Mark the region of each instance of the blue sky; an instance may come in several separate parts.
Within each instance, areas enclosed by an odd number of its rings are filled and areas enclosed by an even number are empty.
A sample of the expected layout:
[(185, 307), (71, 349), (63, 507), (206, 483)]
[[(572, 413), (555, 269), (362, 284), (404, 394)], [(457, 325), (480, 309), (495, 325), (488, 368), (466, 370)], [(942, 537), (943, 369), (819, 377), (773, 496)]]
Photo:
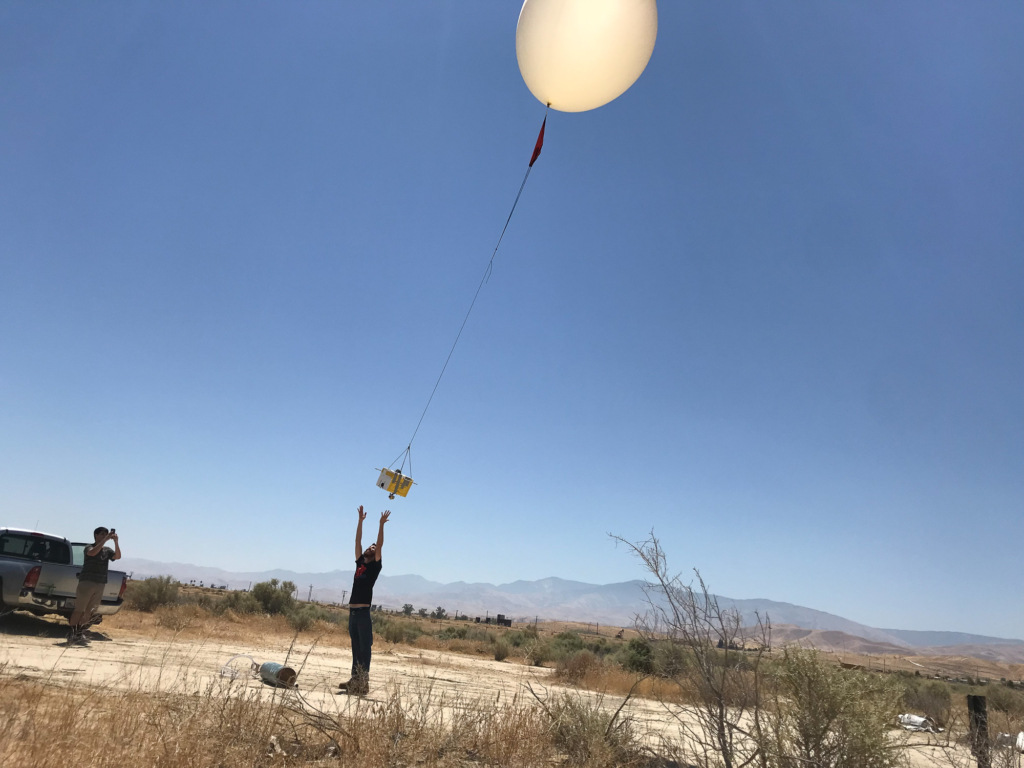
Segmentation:
[[(878, 626), (958, 630), (1024, 637), (1024, 300), (1024, 68), (1024, 10), (1019, 3), (929, 3), (661, 3), (658, 44), (646, 72), (624, 96), (595, 112), (551, 115), (546, 144), (484, 291), (413, 449), (414, 492), (393, 503), (385, 567), (438, 580), (501, 581), (557, 576), (603, 583), (643, 576), (607, 532), (638, 539), (654, 528), (679, 571), (697, 567), (720, 594), (793, 601)], [(99, 523), (118, 527), (126, 554), (238, 569), (350, 567), (355, 506), (387, 507), (374, 472), (405, 447), (520, 183), (543, 113), (519, 77), (513, 46), (518, 2), (477, 3), (5, 3), (0, 9), (0, 507), (5, 521), (82, 538)]]

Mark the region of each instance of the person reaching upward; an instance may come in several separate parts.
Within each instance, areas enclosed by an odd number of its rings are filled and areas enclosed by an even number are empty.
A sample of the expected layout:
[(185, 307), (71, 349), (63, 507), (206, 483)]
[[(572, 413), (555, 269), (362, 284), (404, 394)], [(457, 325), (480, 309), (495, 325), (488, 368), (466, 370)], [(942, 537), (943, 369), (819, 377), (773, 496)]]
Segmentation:
[(341, 691), (356, 695), (367, 695), (372, 645), (372, 623), (371, 612), (373, 588), (382, 568), (381, 554), (384, 541), (384, 527), (390, 517), (390, 511), (384, 511), (380, 518), (377, 540), (364, 551), (362, 547), (362, 528), (366, 515), (361, 504), (357, 510), (359, 519), (357, 525), (355, 544), (356, 567), (349, 605), (349, 629), (353, 657), (350, 681), (338, 684)]

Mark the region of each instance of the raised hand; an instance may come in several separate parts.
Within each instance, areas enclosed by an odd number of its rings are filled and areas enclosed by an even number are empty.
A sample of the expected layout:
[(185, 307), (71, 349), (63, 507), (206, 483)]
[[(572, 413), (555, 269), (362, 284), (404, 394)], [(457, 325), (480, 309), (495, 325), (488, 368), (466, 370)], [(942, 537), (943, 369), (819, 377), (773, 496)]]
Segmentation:
[(357, 510), (360, 522), (363, 522), (365, 520), (367, 515), (364, 511), (363, 505), (360, 505)]
[(389, 510), (386, 510), (381, 514), (380, 523), (381, 528), (388, 521), (391, 513)]

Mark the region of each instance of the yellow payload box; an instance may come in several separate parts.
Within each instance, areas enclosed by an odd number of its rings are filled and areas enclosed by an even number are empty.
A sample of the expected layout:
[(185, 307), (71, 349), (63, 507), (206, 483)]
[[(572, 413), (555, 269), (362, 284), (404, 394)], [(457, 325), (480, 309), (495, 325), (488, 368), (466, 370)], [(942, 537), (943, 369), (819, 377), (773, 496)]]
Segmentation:
[(406, 497), (411, 487), (414, 483), (411, 477), (405, 476), (399, 471), (393, 471), (389, 469), (383, 469), (378, 479), (377, 486), (389, 492), (389, 497), (393, 499), (397, 495), (402, 497)]

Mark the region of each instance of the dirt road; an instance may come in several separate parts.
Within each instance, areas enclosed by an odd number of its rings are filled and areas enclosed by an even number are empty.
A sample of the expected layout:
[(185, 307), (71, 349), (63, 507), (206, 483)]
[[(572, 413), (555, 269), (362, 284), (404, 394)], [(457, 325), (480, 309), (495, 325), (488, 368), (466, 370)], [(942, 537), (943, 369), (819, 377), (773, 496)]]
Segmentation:
[[(552, 670), (432, 650), (378, 644), (373, 657), (370, 695), (364, 700), (336, 694), (338, 681), (348, 680), (352, 656), (347, 648), (314, 645), (307, 635), (290, 647), (288, 638), (261, 636), (249, 644), (209, 639), (182, 639), (171, 634), (158, 639), (118, 628), (107, 629), (87, 647), (66, 647), (62, 626), (26, 617), (8, 623), (0, 637), (0, 661), (6, 672), (23, 678), (97, 686), (128, 687), (144, 691), (189, 691), (211, 689), (225, 693), (245, 688), (266, 697), (298, 695), (266, 686), (248, 672), (250, 660), (238, 657), (230, 666), (241, 674), (234, 678), (221, 672), (230, 659), (244, 653), (259, 662), (270, 661), (285, 663), (299, 671), (299, 692), (308, 702), (328, 712), (340, 712), (348, 707), (371, 706), (398, 688), (404, 697), (456, 712), (481, 700), (493, 701), (530, 695), (525, 685), (529, 684), (539, 693), (560, 688), (552, 677)], [(635, 698), (630, 704), (630, 713), (645, 732), (678, 738), (679, 726), (659, 702)], [(923, 768), (942, 765), (929, 750), (913, 750), (912, 765)], [(617, 707), (621, 698), (606, 700), (608, 707)], [(595, 693), (583, 691), (581, 695), (599, 697)]]

